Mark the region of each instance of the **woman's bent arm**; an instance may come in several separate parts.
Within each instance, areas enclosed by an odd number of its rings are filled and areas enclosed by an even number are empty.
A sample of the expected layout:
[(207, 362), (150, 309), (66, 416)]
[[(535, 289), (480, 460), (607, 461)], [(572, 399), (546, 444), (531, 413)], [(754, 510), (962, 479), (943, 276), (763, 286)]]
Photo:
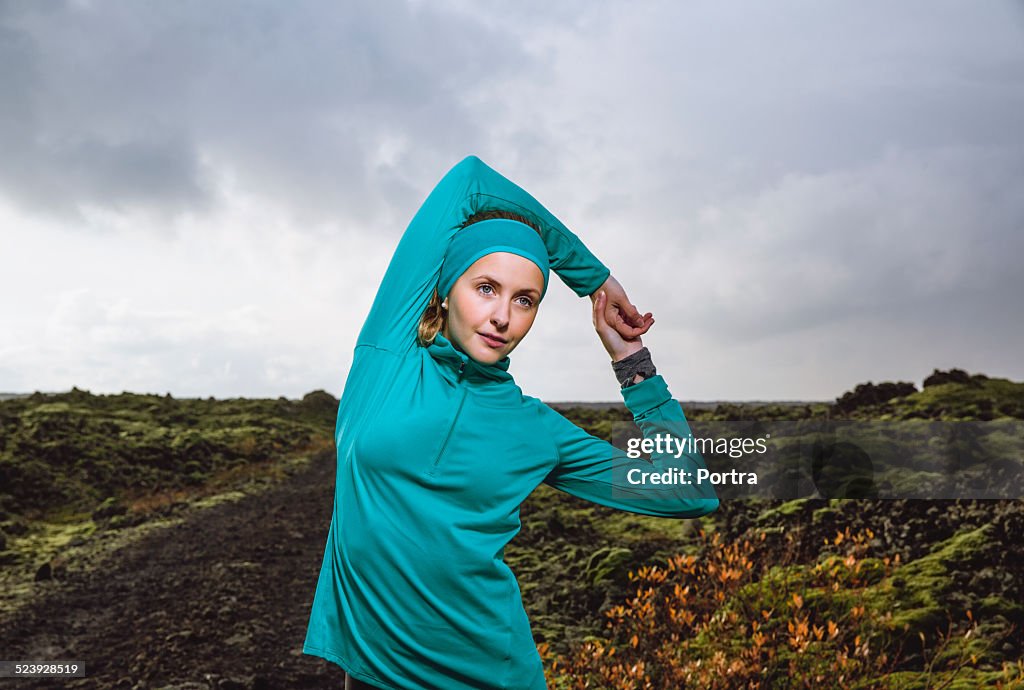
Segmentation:
[(370, 345), (404, 355), (415, 347), (419, 321), (435, 288), (449, 240), (470, 216), (480, 211), (499, 210), (518, 213), (537, 225), (548, 252), (551, 268), (580, 297), (592, 295), (610, 275), (610, 270), (590, 252), (578, 237), (527, 192), (492, 169), (475, 156), (467, 156), (447, 173), (430, 193), (411, 221), (400, 241), (378, 290), (370, 311), (357, 339), (357, 345)]
[[(546, 405), (540, 404), (543, 417), (554, 440), (558, 454), (558, 463), (544, 481), (555, 488), (584, 499), (610, 507), (634, 513), (671, 518), (691, 518), (714, 512), (720, 503), (710, 482), (696, 483), (697, 471), (707, 468), (702, 456), (689, 444), (690, 452), (685, 451), (691, 432), (680, 405), (672, 397), (662, 376), (656, 375), (635, 385), (621, 389), (624, 400), (645, 439), (663, 438), (662, 447), (668, 452), (651, 452), (651, 463), (639, 457), (633, 458), (610, 443), (586, 432)], [(669, 470), (673, 476), (692, 483), (655, 484), (650, 481), (650, 474), (666, 474)]]

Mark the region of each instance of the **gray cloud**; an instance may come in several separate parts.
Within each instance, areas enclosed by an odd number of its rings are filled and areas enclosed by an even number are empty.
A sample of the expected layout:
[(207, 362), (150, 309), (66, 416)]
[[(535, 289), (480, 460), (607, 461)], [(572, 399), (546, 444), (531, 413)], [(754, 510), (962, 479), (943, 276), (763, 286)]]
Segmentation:
[(1019, 159), (987, 149), (947, 149), (926, 154), (896, 152), (865, 168), (818, 175), (792, 175), (756, 197), (735, 200), (724, 209), (694, 222), (690, 250), (682, 257), (669, 251), (666, 263), (678, 258), (688, 301), (677, 306), (704, 323), (711, 323), (718, 338), (758, 338), (799, 331), (856, 316), (899, 313), (908, 320), (931, 303), (945, 304), (951, 297), (969, 291), (977, 301), (972, 305), (955, 302), (973, 313), (957, 313), (949, 302), (946, 315), (952, 320), (977, 316), (978, 309), (1007, 313), (1024, 287), (1016, 258), (1024, 248), (1024, 234), (1020, 233), (1024, 204), (1011, 190), (1024, 185)]
[(0, 191), (32, 211), (70, 213), (85, 205), (150, 208), (169, 214), (203, 209), (214, 194), (210, 174), (227, 174), (252, 193), (279, 200), (306, 221), (333, 214), (359, 223), (380, 215), (398, 196), (412, 203), (425, 184), (417, 170), (435, 170), (438, 151), (474, 150), (486, 124), (467, 117), (461, 99), (477, 82), (517, 68), (528, 59), (507, 36), (466, 19), (439, 14), (430, 8), (393, 1), (336, 5), (317, 2), (115, 3), (22, 4), (3, 13), (1, 43), (6, 111), (0, 129), (6, 159), (0, 171)]

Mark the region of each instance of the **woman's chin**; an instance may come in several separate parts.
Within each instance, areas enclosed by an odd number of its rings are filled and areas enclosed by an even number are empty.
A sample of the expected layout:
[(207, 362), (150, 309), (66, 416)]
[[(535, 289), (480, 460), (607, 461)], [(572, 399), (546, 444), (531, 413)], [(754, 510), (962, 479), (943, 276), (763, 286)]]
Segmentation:
[(475, 347), (471, 355), (477, 362), (488, 365), (492, 365), (505, 357), (506, 353), (505, 348), (492, 348), (487, 346)]
[(486, 352), (476, 352), (471, 355), (475, 361), (481, 364), (488, 365), (493, 365), (505, 355), (500, 355), (491, 349)]

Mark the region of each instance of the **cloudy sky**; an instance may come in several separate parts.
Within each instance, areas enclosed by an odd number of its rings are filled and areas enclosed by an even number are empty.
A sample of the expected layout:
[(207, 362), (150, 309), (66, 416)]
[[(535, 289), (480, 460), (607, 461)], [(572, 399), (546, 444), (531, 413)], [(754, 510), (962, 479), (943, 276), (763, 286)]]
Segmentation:
[[(1024, 3), (1018, 1), (774, 2), (515, 2), (367, 0), (363, 2), (49, 1), (0, 3), (0, 391), (170, 392), (173, 396), (299, 396), (318, 387), (340, 396), (358, 331), (398, 239), (422, 200), (447, 169), (470, 152), (528, 190), (578, 234), (657, 323), (644, 339), (675, 396), (683, 400), (831, 399), (863, 380), (921, 380), (938, 366), (1024, 380), (1024, 192)], [(620, 400), (608, 358), (590, 324), (590, 304), (555, 279), (531, 336), (513, 353), (511, 370), (525, 392), (549, 400)]]

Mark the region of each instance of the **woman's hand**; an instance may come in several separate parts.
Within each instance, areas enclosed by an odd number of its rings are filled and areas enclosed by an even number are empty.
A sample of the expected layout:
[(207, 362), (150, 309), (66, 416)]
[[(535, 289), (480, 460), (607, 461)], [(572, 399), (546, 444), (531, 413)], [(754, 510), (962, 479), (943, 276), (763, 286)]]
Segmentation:
[[(637, 309), (630, 301), (620, 283), (610, 275), (601, 287), (591, 295), (592, 302), (596, 305), (596, 298), (602, 291), (606, 293), (606, 299), (603, 307), (604, 313), (603, 321), (610, 326), (626, 341), (631, 341), (638, 338), (649, 330), (654, 321), (652, 314), (641, 315)], [(595, 328), (599, 324), (595, 320)]]
[[(606, 316), (609, 298), (602, 288), (594, 294), (593, 311), (593, 323), (604, 347), (614, 361), (618, 361), (643, 348), (642, 342), (639, 336), (632, 338), (624, 338), (615, 327), (609, 323)], [(649, 324), (643, 329), (645, 333), (650, 324)]]

